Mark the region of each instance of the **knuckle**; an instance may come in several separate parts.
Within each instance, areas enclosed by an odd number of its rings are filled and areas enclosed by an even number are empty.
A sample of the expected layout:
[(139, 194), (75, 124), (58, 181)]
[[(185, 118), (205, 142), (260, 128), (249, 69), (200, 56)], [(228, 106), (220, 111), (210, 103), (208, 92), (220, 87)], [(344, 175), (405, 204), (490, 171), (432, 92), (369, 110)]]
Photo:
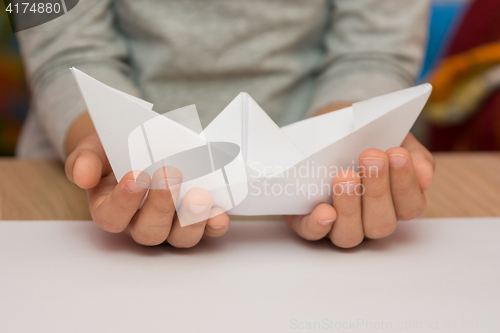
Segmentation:
[(128, 212), (137, 211), (137, 208), (130, 203), (132, 202), (129, 202), (123, 198), (118, 199), (120, 200), (113, 200), (113, 204), (116, 208), (118, 210), (124, 212)]
[(223, 236), (228, 231), (228, 227), (226, 226), (227, 227), (223, 227), (220, 229), (213, 229), (211, 228), (206, 230), (204, 234), (204, 236), (215, 238)]
[(363, 195), (364, 197), (368, 197), (374, 199), (382, 198), (389, 195), (390, 193), (390, 187), (388, 186), (383, 186), (382, 184), (378, 184), (375, 186), (368, 186), (370, 185), (365, 186), (365, 191)]
[(118, 224), (107, 218), (100, 216), (93, 216), (94, 221), (99, 227), (105, 231), (112, 233), (120, 233), (124, 231), (126, 227), (127, 226), (121, 226)]
[(324, 233), (312, 232), (314, 231), (308, 230), (303, 230), (299, 232), (298, 231), (299, 236), (304, 239), (308, 241), (314, 241), (322, 239), (325, 235)]
[(306, 219), (306, 220), (301, 222), (298, 228), (297, 233), (300, 237), (308, 241), (313, 241), (318, 240), (324, 237), (326, 233), (327, 232), (321, 232), (317, 230), (314, 230), (314, 229), (310, 222), (310, 219)]
[(340, 205), (340, 207), (335, 207), (338, 213), (338, 215), (348, 219), (361, 218), (361, 210), (360, 206), (350, 205)]
[(417, 186), (417, 181), (413, 179), (408, 179), (404, 178), (406, 179), (400, 179), (396, 181), (392, 181), (390, 185), (391, 190), (393, 198), (394, 197), (403, 197), (407, 196), (408, 192)]
[(156, 246), (161, 244), (165, 241), (166, 237), (163, 237), (159, 235), (143, 235), (131, 233), (132, 237), (135, 242), (141, 245), (148, 246)]
[(191, 248), (198, 244), (199, 242), (199, 240), (194, 240), (196, 241), (184, 239), (177, 239), (175, 240), (168, 240), (169, 244), (176, 248), (181, 249), (186, 249)]
[(170, 232), (171, 223), (168, 222), (168, 220), (152, 221), (148, 218), (143, 217), (136, 220), (131, 224), (130, 233), (134, 241), (139, 244), (147, 246), (155, 246), (164, 243), (168, 236)]
[(386, 237), (390, 235), (396, 230), (397, 224), (396, 220), (395, 220), (380, 226), (374, 227), (370, 227), (365, 230), (365, 235), (367, 238), (374, 239), (378, 239)]
[(363, 239), (363, 237), (349, 237), (347, 238), (337, 239), (335, 240), (331, 239), (332, 242), (335, 246), (346, 249), (355, 247), (362, 243)]
[(166, 213), (171, 213), (175, 208), (170, 191), (164, 190), (157, 190), (152, 196), (152, 206), (154, 210), (158, 212), (168, 214)]
[(421, 216), (424, 214), (426, 206), (424, 205), (420, 205), (410, 209), (406, 209), (399, 212), (398, 210), (397, 215), (398, 220), (405, 221), (412, 220)]
[(305, 240), (308, 241), (316, 241), (322, 239), (324, 236), (305, 235), (300, 236)]

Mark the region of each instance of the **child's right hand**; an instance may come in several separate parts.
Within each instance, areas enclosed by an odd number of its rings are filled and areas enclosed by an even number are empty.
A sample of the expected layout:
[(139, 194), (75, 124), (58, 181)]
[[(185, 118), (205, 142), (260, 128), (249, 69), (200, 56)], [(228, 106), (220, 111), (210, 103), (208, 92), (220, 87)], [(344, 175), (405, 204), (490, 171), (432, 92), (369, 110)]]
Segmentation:
[[(212, 208), (212, 199), (208, 193), (200, 189), (192, 189), (185, 196), (182, 204), (181, 211), (192, 216), (198, 216), (202, 217), (213, 216), (200, 222), (181, 228), (175, 209), (174, 201), (178, 194), (182, 177), (181, 173), (175, 168), (163, 168), (156, 171), (152, 179), (144, 173), (135, 182), (133, 172), (126, 174), (121, 181), (117, 182), (98, 136), (94, 131), (78, 142), (67, 159), (65, 166), (66, 174), (70, 181), (86, 190), (91, 214), (95, 223), (105, 230), (114, 233), (126, 232), (139, 244), (152, 246), (167, 242), (175, 247), (186, 248), (196, 245), (203, 236), (214, 237), (222, 236), (228, 230), (230, 221), (228, 215), (217, 208)], [(151, 189), (141, 208), (139, 208), (147, 191), (147, 187)], [(76, 123), (68, 134), (70, 138)]]

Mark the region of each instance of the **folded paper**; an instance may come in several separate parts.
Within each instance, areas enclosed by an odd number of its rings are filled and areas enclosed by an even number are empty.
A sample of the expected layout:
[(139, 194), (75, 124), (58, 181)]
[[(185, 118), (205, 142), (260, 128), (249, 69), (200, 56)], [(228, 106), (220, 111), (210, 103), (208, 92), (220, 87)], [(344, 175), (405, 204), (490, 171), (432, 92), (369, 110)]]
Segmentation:
[(118, 182), (127, 173), (133, 170), (145, 172), (152, 176), (155, 170), (163, 166), (174, 166), (182, 172), (183, 180), (177, 205), (181, 204), (186, 192), (195, 187), (200, 187), (211, 193), (214, 205), (231, 214), (244, 215), (285, 215), (310, 213), (318, 204), (332, 201), (332, 179), (336, 173), (351, 170), (359, 171), (358, 158), (363, 151), (370, 148), (387, 149), (401, 144), (427, 101), (432, 89), (431, 84), (425, 84), (357, 103), (350, 107), (301, 121), (279, 128), (247, 93), (241, 93), (202, 131), (195, 105), (189, 106), (160, 115), (152, 110), (153, 105), (110, 87), (76, 69), (71, 68)]

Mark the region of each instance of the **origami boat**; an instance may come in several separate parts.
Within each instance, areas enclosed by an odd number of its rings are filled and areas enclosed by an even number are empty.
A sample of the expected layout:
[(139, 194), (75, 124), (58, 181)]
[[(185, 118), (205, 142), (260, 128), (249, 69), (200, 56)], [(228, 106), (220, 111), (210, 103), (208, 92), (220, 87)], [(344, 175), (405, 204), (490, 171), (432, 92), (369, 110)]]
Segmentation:
[(332, 194), (332, 179), (336, 173), (348, 170), (359, 170), (358, 159), (363, 151), (370, 148), (387, 149), (401, 144), (429, 98), (432, 88), (431, 84), (425, 84), (356, 103), (351, 107), (300, 121), (280, 128), (247, 93), (240, 93), (203, 131), (194, 105), (175, 110), (161, 115), (152, 110), (152, 104), (110, 87), (76, 69), (71, 68), (86, 104), (90, 115), (118, 182), (128, 171), (137, 170), (151, 175), (162, 166), (174, 166), (182, 172), (183, 180), (177, 206), (181, 204), (185, 193), (194, 187), (201, 187), (211, 193), (214, 204), (231, 214), (244, 215), (284, 215), (309, 213), (319, 204), (325, 202), (330, 203)]

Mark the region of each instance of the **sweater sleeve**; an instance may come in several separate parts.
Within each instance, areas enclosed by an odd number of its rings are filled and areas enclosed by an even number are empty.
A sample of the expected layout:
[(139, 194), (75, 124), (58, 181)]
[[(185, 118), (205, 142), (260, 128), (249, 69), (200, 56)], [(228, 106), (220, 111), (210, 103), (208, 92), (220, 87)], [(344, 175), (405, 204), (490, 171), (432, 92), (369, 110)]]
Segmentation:
[(420, 68), (424, 53), (424, 45), (426, 40), (429, 0), (331, 0), (330, 23), (325, 35), (324, 44), (326, 54), (325, 61), (319, 74), (309, 114), (320, 108), (339, 102), (355, 102), (411, 86)]
[(111, 0), (86, 0), (79, 2), (75, 8), (54, 20), (34, 28), (17, 33), (25, 66), (27, 78), (32, 95), (31, 111), (35, 113), (48, 137), (61, 159), (65, 158), (65, 143), (67, 132), (74, 121), (86, 111), (86, 107), (69, 68), (74, 66), (101, 81), (116, 88), (138, 97), (138, 90), (132, 82), (130, 67), (127, 63), (127, 47), (115, 24), (115, 16)]

